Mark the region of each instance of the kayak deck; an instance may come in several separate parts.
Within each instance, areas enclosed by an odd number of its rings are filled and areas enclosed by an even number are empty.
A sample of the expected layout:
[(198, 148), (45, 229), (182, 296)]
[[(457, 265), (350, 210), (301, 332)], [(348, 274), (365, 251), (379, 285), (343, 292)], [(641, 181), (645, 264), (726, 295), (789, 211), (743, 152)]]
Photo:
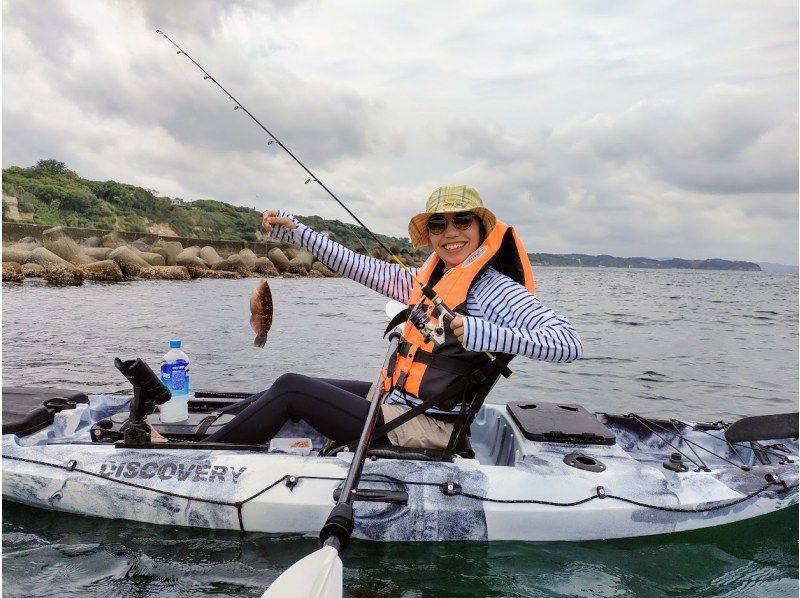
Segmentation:
[[(697, 424), (627, 415), (590, 414), (590, 433), (578, 427), (543, 431), (516, 419), (506, 405), (486, 404), (472, 424), (471, 441), (475, 459), (455, 457), (452, 463), (378, 457), (366, 462), (361, 486), (381, 494), (391, 491), (399, 502), (357, 501), (355, 537), (382, 541), (501, 540), (582, 540), (649, 535), (717, 525), (745, 519), (798, 503), (797, 438), (727, 442), (724, 424)], [(124, 448), (89, 441), (90, 425), (127, 409), (125, 398), (96, 396), (73, 410), (58, 412), (52, 425), (27, 437), (3, 435), (3, 498), (67, 512), (163, 524), (282, 533), (316, 534), (334, 503), (334, 493), (344, 480), (352, 454), (344, 452), (333, 456), (297, 455), (261, 450), (214, 450), (190, 443), (168, 444), (151, 448)], [(311, 438), (315, 448), (321, 448), (323, 439), (302, 423), (288, 423), (278, 436)], [(539, 433), (550, 434), (546, 440), (530, 440)], [(596, 423), (609, 432), (597, 435)], [(555, 406), (571, 413), (574, 406)]]

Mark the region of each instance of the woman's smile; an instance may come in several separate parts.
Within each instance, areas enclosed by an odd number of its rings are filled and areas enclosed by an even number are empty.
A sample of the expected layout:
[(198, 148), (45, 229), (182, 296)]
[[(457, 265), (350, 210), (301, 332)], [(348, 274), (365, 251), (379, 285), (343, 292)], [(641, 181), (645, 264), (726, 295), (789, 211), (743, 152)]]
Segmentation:
[(437, 234), (433, 232), (429, 232), (431, 243), (435, 252), (444, 261), (446, 268), (451, 268), (460, 264), (481, 245), (481, 229), (478, 219), (474, 217), (466, 230), (462, 230), (453, 224), (453, 214), (436, 214), (436, 218), (444, 218), (446, 222), (445, 230)]
[(455, 243), (450, 243), (443, 245), (444, 248), (449, 251), (454, 251), (459, 249), (464, 246), (467, 242), (453, 242)]

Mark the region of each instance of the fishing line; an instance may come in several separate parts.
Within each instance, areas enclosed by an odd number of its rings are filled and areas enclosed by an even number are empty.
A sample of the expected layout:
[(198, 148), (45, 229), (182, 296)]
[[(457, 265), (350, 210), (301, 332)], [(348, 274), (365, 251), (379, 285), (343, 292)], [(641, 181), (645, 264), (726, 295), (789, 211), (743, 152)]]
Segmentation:
[(414, 280), (420, 284), (407, 265), (397, 256), (341, 201), (310, 169), (267, 128), (235, 97), (181, 47), (172, 40), (169, 36), (159, 29), (155, 31), (169, 41), (178, 50), (177, 54), (186, 56), (196, 67), (204, 73), (204, 80), (210, 80), (235, 103), (234, 110), (241, 110), (251, 118), (271, 139), (268, 145), (274, 142), (281, 148), (311, 177), (306, 180), (305, 185), (312, 181), (319, 184), (325, 192), (339, 204), (392, 258), (395, 262), (411, 275)]
[[(234, 110), (241, 110), (270, 137), (269, 146), (274, 142), (290, 156), (309, 176), (305, 183), (316, 182), (332, 198), (374, 239), (376, 243), (390, 255), (392, 260), (411, 276), (412, 280), (420, 286), (424, 295), (452, 319), (458, 315), (450, 309), (430, 286), (421, 282), (399, 256), (390, 250), (350, 209), (288, 148), (237, 99), (202, 66), (180, 46), (161, 30), (157, 28), (156, 33), (162, 36), (177, 49), (177, 54), (186, 56), (204, 75), (204, 79), (212, 82), (235, 103)], [(497, 366), (503, 375), (508, 378), (513, 374), (507, 365), (497, 362)], [(491, 352), (483, 352), (494, 362), (496, 358)]]

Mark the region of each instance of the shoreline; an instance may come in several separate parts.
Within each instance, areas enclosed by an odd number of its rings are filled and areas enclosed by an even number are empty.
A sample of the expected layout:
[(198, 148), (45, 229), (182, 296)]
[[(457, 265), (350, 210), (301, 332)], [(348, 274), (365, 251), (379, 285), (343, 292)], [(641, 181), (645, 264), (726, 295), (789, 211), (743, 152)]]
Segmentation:
[[(226, 275), (218, 276), (213, 275), (192, 277), (188, 275), (184, 277), (150, 276), (134, 276), (112, 281), (95, 278), (85, 278), (83, 283), (66, 285), (55, 283), (42, 275), (34, 274), (25, 275), (21, 277), (9, 277), (5, 266), (9, 263), (4, 261), (4, 273), (2, 282), (11, 285), (21, 286), (27, 282), (38, 287), (47, 286), (81, 286), (81, 284), (91, 285), (93, 283), (104, 285), (110, 284), (144, 282), (155, 280), (175, 280), (187, 282), (199, 278), (222, 280), (239, 280), (247, 278), (258, 279), (343, 279), (347, 278), (335, 273), (329, 276), (315, 275), (300, 275), (287, 272), (275, 274), (265, 274), (253, 272), (246, 276), (236, 275), (230, 276)], [(632, 271), (650, 273), (676, 272), (717, 273), (761, 275), (784, 277), (798, 277), (798, 272), (776, 271), (721, 270), (679, 269), (635, 268), (580, 266), (534, 265), (534, 274), (538, 269), (569, 270), (583, 270)]]
[[(23, 224), (3, 222), (4, 233), (2, 253), (4, 282), (21, 282), (28, 278), (40, 278), (55, 286), (76, 286), (86, 281), (117, 282), (141, 279), (190, 280), (199, 278), (230, 279), (256, 277), (294, 277), (327, 278), (340, 277), (305, 249), (269, 238), (254, 242), (174, 237), (155, 234), (145, 234), (63, 227), (46, 228), (41, 225)], [(675, 267), (661, 267), (641, 258), (633, 258), (639, 263), (614, 265), (596, 264), (543, 264), (531, 259), (533, 268), (567, 268), (651, 271), (678, 270), (742, 272), (763, 272), (755, 263), (753, 268)], [(428, 256), (430, 252), (402, 250), (399, 254), (405, 263), (412, 267), (419, 267)], [(358, 253), (389, 262), (389, 253), (379, 245), (354, 249)], [(38, 236), (20, 235), (38, 231)], [(550, 254), (528, 254), (530, 260), (533, 256)], [(715, 263), (723, 260), (707, 260)]]
[[(259, 276), (335, 277), (340, 276), (319, 261), (305, 249), (269, 238), (257, 243), (180, 238), (157, 235), (143, 235), (136, 238), (137, 234), (60, 227), (42, 230), (40, 237), (26, 236), (2, 247), (3, 281), (20, 282), (27, 278), (42, 278), (55, 286), (77, 286), (86, 280), (117, 282), (138, 279), (189, 280), (198, 278), (231, 279)], [(419, 266), (427, 256), (422, 252), (401, 251), (400, 255), (409, 266)], [(382, 260), (388, 260), (389, 252), (378, 246), (355, 251)], [(29, 227), (16, 230), (31, 232)]]

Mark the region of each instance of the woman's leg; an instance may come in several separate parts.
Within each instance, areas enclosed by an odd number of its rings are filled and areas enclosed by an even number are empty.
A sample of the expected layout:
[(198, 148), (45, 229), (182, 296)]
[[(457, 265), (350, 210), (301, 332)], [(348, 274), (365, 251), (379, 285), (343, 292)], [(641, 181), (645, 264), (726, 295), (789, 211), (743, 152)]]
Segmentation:
[(346, 380), (322, 378), (316, 378), (316, 379), (366, 399), (369, 391), (372, 385), (371, 383), (363, 381)]
[(221, 442), (259, 444), (268, 442), (280, 429), (289, 418), (302, 419), (323, 435), (339, 443), (348, 443), (358, 439), (365, 423), (370, 403), (364, 400), (370, 385), (364, 382), (318, 379), (296, 374), (284, 374), (278, 378), (268, 390), (253, 397), (234, 419), (205, 440), (211, 442)]
[[(316, 379), (362, 397), (366, 398), (371, 387), (369, 382), (349, 380), (345, 380), (322, 378), (316, 378)], [(244, 398), (229, 406), (219, 410), (219, 413), (236, 415), (260, 398), (268, 391), (264, 391), (245, 398)]]

